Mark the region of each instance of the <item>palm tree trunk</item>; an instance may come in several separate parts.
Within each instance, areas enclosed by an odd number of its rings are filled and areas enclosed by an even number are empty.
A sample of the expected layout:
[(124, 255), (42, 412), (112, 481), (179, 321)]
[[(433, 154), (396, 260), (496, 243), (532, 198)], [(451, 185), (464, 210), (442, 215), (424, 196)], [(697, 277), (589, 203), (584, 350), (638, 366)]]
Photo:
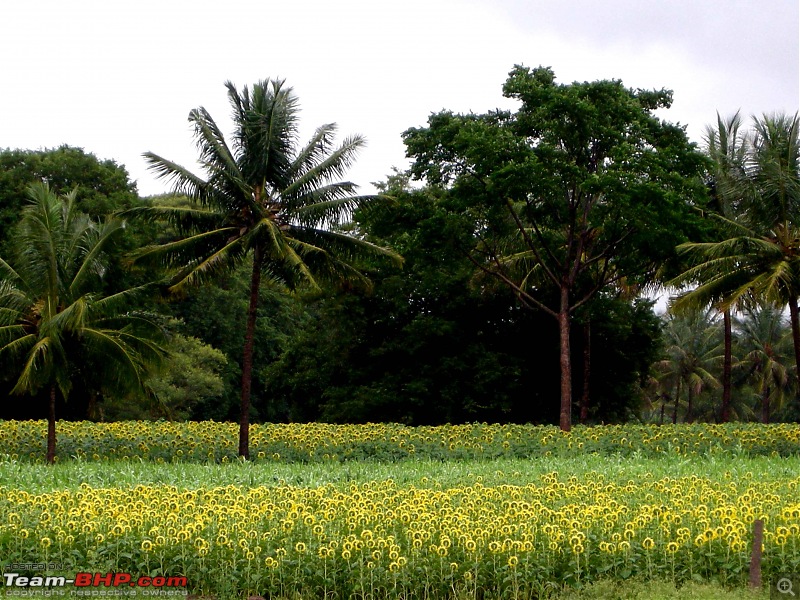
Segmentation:
[(770, 419), (770, 386), (766, 385), (762, 395), (761, 418), (763, 424), (768, 424)]
[(729, 308), (723, 312), (724, 330), (724, 357), (722, 382), (723, 388), (721, 414), (721, 422), (725, 423), (729, 421), (730, 417), (731, 387), (732, 351), (732, 333), (731, 314)]
[(567, 432), (571, 430), (571, 413), (572, 397), (571, 374), (570, 343), (569, 288), (562, 283), (561, 289), (560, 308), (558, 317), (560, 340), (560, 369), (561, 373), (560, 400), (560, 429)]
[(693, 388), (690, 384), (687, 388), (687, 408), (684, 420), (685, 423), (692, 423), (693, 397)]
[(682, 380), (678, 379), (674, 403), (672, 418), (672, 423), (677, 424), (678, 407), (680, 399), (681, 391), (681, 386)]
[(796, 297), (792, 297), (789, 301), (790, 317), (792, 332), (796, 365), (796, 371), (798, 379), (798, 388), (800, 391), (800, 315), (798, 311), (798, 303)]
[(56, 417), (55, 413), (56, 397), (56, 387), (53, 383), (50, 388), (49, 395), (48, 426), (47, 435), (47, 449), (46, 460), (48, 464), (54, 464), (55, 460), (56, 438)]
[(669, 398), (666, 394), (661, 398), (661, 405), (660, 416), (659, 425), (663, 425), (664, 421), (666, 402)]
[(583, 327), (583, 386), (580, 409), (580, 423), (585, 424), (588, 419), (590, 396), (591, 342), (591, 321), (587, 320)]
[(254, 342), (254, 336), (258, 305), (261, 271), (263, 260), (261, 249), (257, 245), (254, 251), (253, 271), (251, 276), (250, 297), (246, 325), (242, 367), (241, 404), (239, 442), (239, 456), (249, 460), (249, 420), (252, 377), (252, 369)]

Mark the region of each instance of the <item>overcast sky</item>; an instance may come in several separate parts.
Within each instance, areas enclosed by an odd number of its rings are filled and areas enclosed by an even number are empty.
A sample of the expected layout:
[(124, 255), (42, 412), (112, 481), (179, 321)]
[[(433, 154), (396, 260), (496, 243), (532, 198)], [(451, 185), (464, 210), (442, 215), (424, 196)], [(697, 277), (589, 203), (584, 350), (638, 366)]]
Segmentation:
[(304, 138), (320, 123), (338, 122), (341, 136), (359, 132), (369, 140), (349, 178), (370, 192), (369, 182), (383, 180), (393, 166), (406, 167), (401, 131), (425, 124), (429, 114), (443, 109), (480, 112), (515, 105), (501, 96), (501, 86), (514, 64), (551, 66), (561, 83), (617, 78), (630, 88), (672, 88), (675, 102), (661, 117), (687, 125), (690, 137), (700, 143), (704, 127), (720, 114), (799, 111), (799, 0), (410, 0), (336, 1), (78, 0), (5, 0), (0, 13), (0, 148), (48, 149), (65, 143), (126, 165), (142, 196), (169, 191), (147, 171), (140, 153), (152, 151), (194, 169), (196, 156), (187, 116), (191, 108), (205, 106), (227, 134), (231, 128), (224, 81), (231, 80), (239, 87), (265, 78), (285, 78), (299, 96)]

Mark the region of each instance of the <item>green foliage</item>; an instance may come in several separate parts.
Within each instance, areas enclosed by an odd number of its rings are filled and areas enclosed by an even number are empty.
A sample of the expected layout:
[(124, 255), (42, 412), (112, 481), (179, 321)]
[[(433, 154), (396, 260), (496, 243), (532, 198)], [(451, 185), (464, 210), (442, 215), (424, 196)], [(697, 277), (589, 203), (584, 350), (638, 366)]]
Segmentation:
[[(653, 303), (645, 300), (626, 301), (618, 297), (603, 294), (596, 297), (586, 305), (579, 317), (590, 320), (591, 346), (589, 423), (619, 423), (638, 419), (643, 405), (646, 404), (645, 393), (652, 365), (660, 358), (663, 347), (661, 321), (653, 311)], [(584, 342), (580, 325), (573, 330), (571, 345), (575, 358), (583, 354)], [(576, 381), (582, 381), (584, 364), (576, 359), (578, 365)]]
[(504, 95), (522, 102), (517, 112), (496, 111), (481, 115), (457, 115), (447, 111), (430, 116), (427, 128), (408, 129), (404, 135), (413, 175), (442, 190), (449, 199), (449, 210), (460, 217), (473, 240), (463, 249), (480, 272), (508, 287), (526, 307), (538, 309), (556, 319), (559, 325), (560, 425), (567, 431), (572, 424), (573, 381), (570, 339), (576, 312), (600, 292), (610, 293), (622, 280), (641, 286), (653, 283), (657, 270), (674, 257), (676, 245), (695, 229), (698, 218), (692, 208), (704, 203), (706, 193), (701, 179), (707, 161), (688, 140), (683, 128), (658, 120), (653, 111), (670, 106), (671, 94), (665, 91), (642, 92), (625, 89), (618, 80), (556, 85), (554, 72), (542, 67), (532, 70), (518, 66), (513, 69), (503, 89)]
[(58, 197), (45, 183), (30, 186), (30, 204), (26, 206), (14, 237), (15, 257), (8, 262), (0, 258), (0, 354), (5, 374), (12, 382), (11, 394), (35, 397), (41, 392), (49, 396), (50, 410), (48, 458), (52, 459), (55, 419), (54, 408), (57, 391), (66, 400), (75, 384), (80, 383), (84, 391), (105, 394), (147, 393), (143, 378), (150, 369), (159, 364), (164, 352), (159, 345), (160, 329), (145, 316), (128, 309), (143, 289), (125, 289), (110, 295), (102, 294), (106, 247), (122, 227), (122, 222), (110, 218), (100, 225), (77, 209), (74, 191), (65, 197)]
[(43, 386), (56, 385), (65, 397), (69, 394), (74, 376), (72, 361), (88, 360), (93, 352), (106, 358), (107, 380), (100, 386), (108, 390), (123, 389), (130, 384), (142, 386), (141, 375), (147, 363), (157, 358), (161, 351), (150, 339), (136, 336), (137, 330), (154, 336), (156, 331), (146, 319), (124, 311), (140, 290), (125, 290), (104, 298), (96, 293), (104, 274), (103, 249), (121, 228), (121, 222), (110, 219), (100, 226), (77, 210), (74, 193), (60, 199), (43, 184), (30, 187), (31, 202), (25, 209), (15, 237), (16, 257), (9, 263), (0, 258), (2, 317), (0, 333), (3, 344), (0, 349), (8, 365), (20, 361), (16, 384), (11, 393), (37, 393)]
[(102, 411), (102, 419), (107, 420), (120, 420), (134, 418), (158, 417), (184, 420), (195, 414), (197, 407), (220, 402), (225, 390), (225, 384), (221, 376), (227, 364), (227, 359), (223, 353), (194, 337), (188, 337), (173, 331), (165, 348), (169, 354), (162, 371), (147, 378), (146, 385), (154, 397), (149, 410), (140, 404), (115, 402), (105, 402)]
[[(380, 191), (392, 200), (383, 205), (355, 213), (359, 232), (375, 243), (393, 248), (405, 258), (403, 270), (385, 269), (375, 264), (368, 274), (374, 283), (372, 293), (328, 294), (309, 303), (309, 319), (289, 338), (283, 355), (263, 372), (268, 394), (285, 407), (290, 421), (322, 420), (337, 422), (393, 421), (411, 424), (457, 423), (478, 420), (501, 422), (552, 422), (558, 417), (550, 400), (558, 393), (555, 356), (557, 332), (552, 321), (540, 312), (521, 310), (510, 291), (493, 280), (476, 277), (474, 265), (465, 254), (472, 237), (461, 217), (448, 209), (449, 197), (431, 188), (411, 189), (404, 175), (391, 176)], [(616, 422), (630, 418), (636, 412), (643, 376), (657, 351), (658, 323), (646, 303), (632, 304), (606, 295), (591, 307), (596, 366), (592, 379), (594, 403), (590, 417), (594, 421)], [(574, 356), (580, 357), (583, 343), (576, 329)]]
[(176, 229), (180, 239), (146, 248), (140, 256), (160, 258), (176, 269), (171, 290), (176, 291), (229, 272), (253, 251), (255, 267), (291, 287), (301, 285), (319, 286), (317, 280), (364, 279), (350, 262), (362, 257), (382, 256), (397, 261), (397, 255), (343, 233), (334, 227), (345, 222), (351, 211), (375, 198), (356, 196), (354, 183), (338, 181), (365, 142), (361, 136), (348, 137), (339, 146), (334, 145), (335, 124), (321, 125), (306, 145), (299, 144), (297, 126), (299, 109), (297, 95), (281, 81), (264, 81), (239, 91), (230, 81), (226, 85), (233, 112), (235, 143), (229, 147), (211, 115), (202, 107), (192, 110), (189, 116), (208, 179), (202, 179), (187, 169), (153, 153), (144, 156), (157, 176), (173, 184), (174, 191), (191, 199), (190, 206), (140, 206), (124, 214), (150, 219), (167, 219)]
[[(602, 287), (622, 275), (645, 283), (654, 266), (672, 255), (674, 248), (697, 224), (690, 207), (702, 202), (705, 195), (701, 177), (706, 161), (687, 140), (684, 129), (658, 120), (651, 111), (671, 104), (670, 92), (637, 92), (624, 88), (618, 80), (556, 85), (552, 70), (515, 67), (504, 87), (504, 95), (523, 102), (517, 113), (494, 112), (483, 115), (455, 115), (446, 111), (430, 117), (428, 129), (409, 129), (404, 135), (409, 155), (415, 159), (411, 173), (435, 185), (444, 185), (451, 189), (454, 207), (469, 212), (475, 222), (482, 223), (485, 231), (475, 230), (480, 252), (503, 261), (486, 267), (509, 276), (521, 291), (536, 290), (543, 280), (558, 287), (560, 275), (572, 277), (570, 287), (577, 285), (581, 274), (591, 275)], [(607, 269), (613, 256), (614, 270)], [(543, 271), (531, 278), (531, 270)]]
[(679, 411), (683, 412), (682, 418), (689, 423), (696, 416), (702, 393), (721, 386), (717, 375), (722, 364), (723, 338), (720, 323), (713, 320), (712, 315), (708, 312), (699, 311), (686, 315), (666, 315), (664, 324), (666, 357), (655, 365), (662, 386), (661, 413), (658, 421), (663, 422), (663, 407), (672, 400), (672, 409), (671, 418), (673, 423), (677, 422)]
[[(227, 361), (220, 374), (224, 382), (224, 390), (220, 397), (196, 403), (191, 410), (191, 419), (196, 420), (208, 419), (225, 420), (237, 417), (242, 367), (242, 341), (244, 337), (249, 279), (252, 263), (248, 261), (229, 275), (218, 279), (215, 285), (205, 285), (183, 298), (175, 298), (161, 309), (180, 319), (181, 325), (179, 330), (182, 334), (196, 338), (224, 353)], [(299, 297), (287, 293), (280, 286), (264, 285), (259, 289), (259, 305), (254, 340), (254, 364), (265, 370), (279, 358), (294, 338), (311, 321), (306, 308)], [(285, 421), (286, 415), (282, 404), (257, 376), (253, 383), (251, 416), (257, 420)], [(309, 371), (298, 375), (313, 377), (317, 366), (310, 363)]]
[(717, 211), (710, 216), (717, 224), (717, 240), (706, 242), (687, 242), (678, 247), (689, 264), (683, 273), (671, 281), (671, 285), (697, 285), (675, 301), (677, 308), (706, 305), (712, 302), (722, 310), (746, 304), (770, 303), (780, 307), (793, 302), (795, 307), (800, 290), (797, 284), (800, 265), (797, 260), (800, 227), (795, 218), (800, 205), (800, 120), (782, 115), (754, 119), (752, 130), (747, 132), (740, 131), (741, 122), (737, 115), (728, 121), (719, 120), (719, 130), (708, 130), (708, 150), (715, 163), (714, 176)]
[[(723, 366), (723, 324), (721, 318), (712, 311), (685, 311), (664, 316), (664, 354), (653, 365), (656, 379), (650, 392), (650, 406), (642, 412), (646, 420), (658, 422), (673, 420), (699, 420), (712, 421), (720, 419), (718, 399)], [(780, 311), (768, 306), (759, 308), (747, 308), (733, 318), (732, 339), (732, 380), (731, 413), (740, 421), (759, 420), (792, 422), (796, 420), (795, 407), (788, 401), (795, 394), (795, 379), (790, 375), (793, 364), (791, 329)]]
[(9, 237), (28, 198), (28, 188), (32, 183), (45, 182), (57, 193), (66, 194), (76, 190), (77, 209), (95, 219), (109, 214), (114, 211), (134, 206), (137, 200), (136, 185), (130, 181), (126, 169), (112, 160), (99, 160), (96, 156), (81, 149), (64, 145), (56, 149), (38, 150), (0, 150), (0, 256), (9, 256)]
[(793, 361), (791, 332), (780, 311), (769, 306), (757, 310), (747, 309), (740, 318), (734, 319), (737, 333), (737, 351), (739, 359), (736, 366), (741, 376), (750, 387), (748, 391), (753, 395), (750, 401), (754, 413), (759, 415), (762, 422), (769, 423), (773, 415), (781, 416), (781, 412), (785, 407), (787, 399), (793, 397), (795, 378), (790, 375), (790, 366)]

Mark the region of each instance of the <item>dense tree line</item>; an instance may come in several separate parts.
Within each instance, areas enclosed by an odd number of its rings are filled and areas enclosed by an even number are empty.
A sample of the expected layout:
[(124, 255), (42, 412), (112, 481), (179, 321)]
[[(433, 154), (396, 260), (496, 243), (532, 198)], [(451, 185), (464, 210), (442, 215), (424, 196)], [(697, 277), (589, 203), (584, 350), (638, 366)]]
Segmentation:
[[(709, 131), (703, 151), (687, 140), (684, 129), (656, 118), (653, 111), (670, 105), (670, 92), (629, 90), (616, 81), (562, 85), (548, 68), (512, 70), (503, 93), (520, 101), (519, 110), (462, 115), (442, 111), (404, 135), (412, 168), (388, 177), (375, 196), (357, 196), (355, 185), (341, 179), (364, 140), (355, 135), (336, 145), (333, 125), (322, 126), (305, 145), (296, 138), (297, 98), (282, 82), (262, 82), (240, 91), (228, 83), (235, 131), (230, 146), (204, 108), (189, 115), (206, 169), (205, 178), (150, 152), (146, 156), (156, 172), (175, 185), (174, 195), (140, 199), (124, 168), (75, 148), (0, 151), (0, 254), (4, 259), (0, 353), (0, 418), (40, 417), (55, 410), (65, 418), (159, 418), (240, 420), (244, 456), (248, 423), (255, 420), (395, 421), (416, 424), (475, 421), (556, 422), (568, 430), (575, 414), (580, 423), (655, 420), (797, 419), (798, 292), (798, 118), (764, 117), (746, 131), (737, 117)], [(22, 387), (14, 339), (31, 323), (50, 322), (13, 301), (15, 265), (31, 259), (30, 220), (37, 195), (79, 214), (93, 237), (112, 221), (117, 229), (91, 257), (91, 290), (73, 296), (76, 303), (125, 296), (120, 317), (135, 316), (150, 328), (154, 361), (142, 358), (135, 385), (99, 385), (94, 364), (79, 351), (59, 374), (32, 359), (26, 364), (45, 379)], [(685, 286), (669, 317), (657, 317), (641, 291), (662, 285)], [(43, 399), (35, 404), (18, 400), (22, 391)], [(61, 291), (50, 318), (65, 309)], [(79, 274), (85, 253), (71, 259)]]

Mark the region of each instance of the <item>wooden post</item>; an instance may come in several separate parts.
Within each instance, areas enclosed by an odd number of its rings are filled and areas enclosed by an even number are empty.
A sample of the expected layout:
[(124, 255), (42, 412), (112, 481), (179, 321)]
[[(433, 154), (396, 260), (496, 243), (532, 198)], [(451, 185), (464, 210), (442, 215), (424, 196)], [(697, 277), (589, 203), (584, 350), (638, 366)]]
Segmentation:
[(754, 521), (753, 538), (753, 544), (750, 564), (749, 579), (751, 588), (758, 588), (762, 587), (761, 568), (762, 550), (763, 538), (764, 520), (758, 519)]

